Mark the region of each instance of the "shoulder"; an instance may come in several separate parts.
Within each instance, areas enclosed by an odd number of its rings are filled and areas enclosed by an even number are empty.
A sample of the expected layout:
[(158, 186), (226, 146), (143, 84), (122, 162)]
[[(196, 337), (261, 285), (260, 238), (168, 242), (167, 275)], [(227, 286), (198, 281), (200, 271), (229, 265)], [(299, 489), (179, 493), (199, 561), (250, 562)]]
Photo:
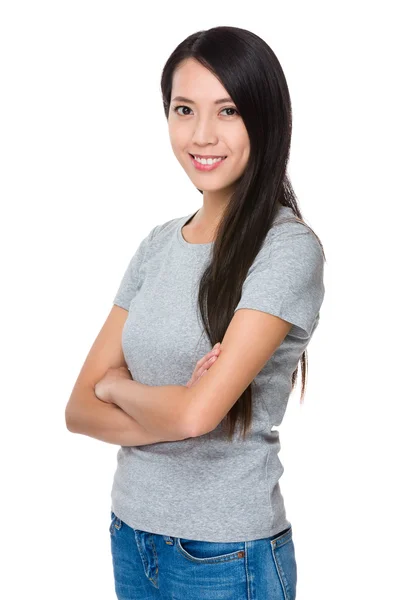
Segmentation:
[(292, 209), (283, 206), (279, 214), (276, 218), (269, 231), (265, 241), (265, 246), (271, 249), (271, 251), (282, 255), (284, 251), (290, 253), (297, 253), (297, 259), (304, 259), (307, 257), (310, 261), (312, 258), (318, 261), (325, 260), (323, 248), (320, 240), (313, 228), (295, 215)]
[(169, 236), (175, 231), (178, 226), (179, 222), (185, 218), (185, 216), (181, 216), (168, 220), (153, 227), (149, 234), (149, 241), (151, 242), (165, 239)]
[(276, 219), (269, 230), (259, 251), (253, 262), (248, 270), (247, 279), (262, 277), (260, 281), (267, 279), (280, 282), (281, 278), (291, 285), (312, 279), (321, 279), (323, 276), (325, 257), (322, 245), (318, 237), (312, 228), (294, 215), (293, 210), (291, 215), (284, 214), (282, 219)]
[(135, 262), (138, 263), (143, 264), (150, 253), (153, 252), (154, 246), (158, 241), (164, 240), (166, 236), (168, 236), (177, 224), (181, 217), (163, 222), (154, 226), (148, 230), (141, 239), (136, 249), (134, 257)]

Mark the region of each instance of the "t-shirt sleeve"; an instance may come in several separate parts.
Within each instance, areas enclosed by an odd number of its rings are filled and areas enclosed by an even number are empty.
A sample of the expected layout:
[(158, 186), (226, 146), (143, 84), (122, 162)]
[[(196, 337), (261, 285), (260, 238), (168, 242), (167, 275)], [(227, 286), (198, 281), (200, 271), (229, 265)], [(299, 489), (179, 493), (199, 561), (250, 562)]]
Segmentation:
[(129, 310), (130, 303), (137, 293), (140, 283), (140, 269), (145, 259), (148, 248), (157, 227), (154, 227), (144, 239), (140, 243), (134, 254), (129, 261), (113, 301), (113, 303), (127, 310)]
[(274, 226), (270, 232), (249, 270), (243, 284), (241, 297), (235, 311), (241, 308), (250, 308), (273, 314), (293, 324), (289, 334), (304, 339), (310, 336), (324, 298), (324, 255), (317, 237), (310, 228), (298, 221)]

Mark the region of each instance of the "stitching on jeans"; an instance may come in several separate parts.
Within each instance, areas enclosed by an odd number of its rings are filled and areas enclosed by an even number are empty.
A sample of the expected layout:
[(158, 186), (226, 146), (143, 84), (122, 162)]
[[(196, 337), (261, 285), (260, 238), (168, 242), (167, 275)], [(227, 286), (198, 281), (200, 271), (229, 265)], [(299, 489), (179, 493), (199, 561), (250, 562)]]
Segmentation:
[(246, 571), (247, 589), (247, 596), (248, 600), (252, 599), (251, 598), (251, 585), (254, 578), (252, 578), (254, 577), (249, 575), (248, 551), (248, 547), (250, 544), (249, 542), (245, 542), (245, 567)]
[(180, 553), (188, 560), (195, 563), (200, 564), (219, 564), (229, 562), (235, 560), (240, 560), (246, 554), (240, 555), (245, 551), (234, 551), (230, 553), (213, 557), (204, 557), (202, 558), (193, 556), (185, 550), (185, 549), (181, 544), (181, 539), (186, 539), (177, 537), (177, 548)]
[(275, 564), (279, 579), (282, 589), (284, 597), (285, 600), (290, 600), (290, 597), (286, 588), (285, 581), (286, 583), (286, 577), (284, 573), (283, 569), (276, 551), (277, 549), (273, 544), (272, 546), (272, 553)]
[[(281, 547), (287, 543), (292, 539), (292, 525), (288, 528), (289, 530), (279, 537), (280, 533), (275, 536), (271, 541), (272, 546), (276, 548), (277, 547)], [(284, 540), (280, 543), (277, 543), (281, 541), (282, 540)]]
[(156, 573), (155, 582), (154, 579), (150, 578), (153, 582), (156, 587), (158, 588), (158, 583), (157, 583), (159, 567), (158, 569), (158, 558), (155, 545), (154, 542), (154, 535), (152, 534), (150, 534), (150, 541), (155, 555), (156, 569)]

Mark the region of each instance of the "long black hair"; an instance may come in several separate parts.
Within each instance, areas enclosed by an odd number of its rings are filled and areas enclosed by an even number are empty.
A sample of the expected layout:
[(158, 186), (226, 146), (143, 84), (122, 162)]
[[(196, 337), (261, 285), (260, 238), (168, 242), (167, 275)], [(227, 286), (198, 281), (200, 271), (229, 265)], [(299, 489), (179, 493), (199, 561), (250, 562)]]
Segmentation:
[[(201, 30), (189, 36), (177, 46), (168, 59), (162, 71), (161, 88), (164, 109), (167, 120), (169, 114), (173, 75), (183, 60), (194, 58), (217, 77), (231, 97), (245, 125), (250, 141), (250, 155), (244, 172), (237, 182), (218, 226), (211, 260), (200, 280), (198, 303), (204, 327), (212, 345), (223, 339), (241, 296), (243, 281), (277, 216), (280, 205), (291, 207), (298, 220), (304, 223), (287, 171), (291, 140), (292, 122), (290, 95), (284, 73), (274, 52), (259, 36), (245, 29), (227, 26), (220, 26), (205, 30)], [(232, 440), (236, 425), (243, 421), (243, 439), (250, 428), (252, 417), (252, 384), (250, 384), (222, 421), (228, 435), (228, 440)], [(306, 349), (301, 356), (302, 385), (300, 401), (303, 402), (307, 369)], [(292, 389), (296, 384), (298, 365), (292, 375)]]

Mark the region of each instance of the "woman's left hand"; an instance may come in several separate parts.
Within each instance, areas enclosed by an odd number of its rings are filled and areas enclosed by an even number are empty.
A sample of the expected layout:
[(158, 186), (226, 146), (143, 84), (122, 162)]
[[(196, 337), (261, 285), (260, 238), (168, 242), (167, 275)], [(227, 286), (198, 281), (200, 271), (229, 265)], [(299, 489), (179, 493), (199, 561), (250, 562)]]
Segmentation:
[(112, 391), (114, 383), (115, 383), (121, 379), (132, 379), (130, 372), (127, 368), (122, 366), (117, 368), (109, 368), (102, 379), (98, 381), (94, 388), (95, 395), (101, 400), (108, 403), (114, 403), (112, 399)]

